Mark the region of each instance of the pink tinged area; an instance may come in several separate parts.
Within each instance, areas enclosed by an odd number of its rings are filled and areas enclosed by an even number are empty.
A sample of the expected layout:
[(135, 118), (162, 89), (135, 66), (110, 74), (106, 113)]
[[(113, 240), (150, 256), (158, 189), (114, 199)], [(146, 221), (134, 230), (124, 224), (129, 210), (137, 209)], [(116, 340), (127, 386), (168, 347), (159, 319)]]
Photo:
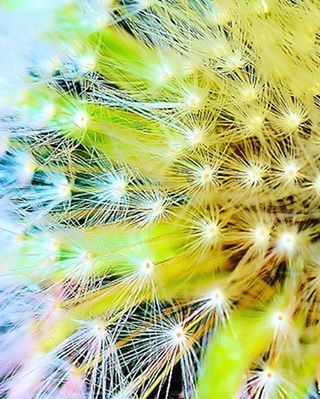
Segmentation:
[(36, 386), (30, 384), (26, 384), (21, 380), (20, 382), (19, 379), (15, 379), (14, 384), (16, 385), (11, 387), (9, 393), (7, 397), (7, 399), (32, 399), (34, 395), (36, 388)]
[(84, 399), (85, 397), (85, 382), (81, 375), (71, 375), (70, 376), (60, 390), (56, 394), (52, 399)]
[(40, 367), (34, 366), (34, 369), (27, 370), (23, 367), (18, 372), (10, 382), (8, 388), (9, 388), (8, 392), (7, 399), (32, 399), (39, 388), (41, 384), (42, 379), (44, 370)]
[(35, 347), (35, 339), (34, 335), (30, 332), (19, 332), (13, 331), (2, 336), (1, 340), (0, 349), (1, 362), (0, 363), (0, 377), (14, 370), (15, 368), (24, 363), (25, 360), (31, 356)]
[(39, 390), (42, 384), (44, 379), (47, 375), (50, 358), (36, 351), (34, 345), (32, 355), (26, 358), (17, 372), (7, 384), (8, 393), (6, 399), (30, 399), (34, 398), (36, 394)]

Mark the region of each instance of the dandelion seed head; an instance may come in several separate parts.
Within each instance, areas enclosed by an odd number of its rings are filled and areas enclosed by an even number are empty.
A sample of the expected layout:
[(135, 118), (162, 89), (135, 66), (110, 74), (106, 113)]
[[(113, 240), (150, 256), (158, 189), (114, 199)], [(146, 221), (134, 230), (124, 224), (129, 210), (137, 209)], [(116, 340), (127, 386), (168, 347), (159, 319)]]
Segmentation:
[[(255, 88), (253, 87), (248, 86), (241, 89), (240, 93), (241, 97), (242, 100), (247, 103), (250, 103), (256, 100), (257, 98), (257, 92)], [(257, 120), (257, 121), (259, 125), (259, 117)]]
[(270, 237), (270, 228), (265, 225), (259, 224), (253, 228), (252, 233), (252, 240), (255, 246), (260, 247), (264, 247), (268, 244)]
[(277, 238), (276, 243), (277, 250), (278, 250), (280, 254), (284, 254), (289, 256), (294, 254), (297, 250), (298, 238), (298, 233), (295, 231), (282, 231)]
[(195, 127), (195, 128), (186, 131), (186, 133), (187, 139), (191, 146), (196, 146), (196, 145), (204, 143), (205, 137), (205, 135), (203, 129)]
[(168, 332), (170, 340), (174, 346), (181, 346), (185, 344), (187, 338), (186, 333), (181, 325), (176, 325)]
[(301, 123), (302, 123), (302, 119), (300, 115), (294, 112), (290, 111), (286, 116), (285, 122), (288, 128), (290, 129), (294, 129), (298, 128)]
[(195, 91), (188, 91), (185, 93), (184, 100), (184, 101), (186, 108), (192, 111), (195, 111), (200, 109), (204, 103), (205, 97), (204, 93), (202, 93)]
[(160, 82), (158, 83), (162, 83), (162, 84), (167, 82), (171, 79), (173, 78), (174, 74), (172, 70), (169, 65), (164, 64), (157, 68), (156, 79)]
[(215, 170), (211, 167), (207, 165), (208, 166), (204, 166), (199, 172), (199, 178), (200, 184), (204, 186), (209, 184), (213, 182), (213, 181)]
[(283, 163), (282, 167), (282, 171), (283, 179), (284, 179), (289, 182), (295, 181), (297, 179), (300, 168), (300, 167), (297, 161), (295, 160), (290, 160), (288, 161)]
[(72, 121), (75, 126), (81, 129), (83, 129), (87, 128), (89, 121), (89, 115), (84, 111), (76, 111), (72, 118)]
[(257, 165), (251, 165), (246, 172), (247, 180), (250, 186), (255, 186), (261, 183), (263, 175), (263, 170)]
[(277, 311), (273, 313), (271, 317), (271, 322), (273, 326), (276, 331), (283, 331), (287, 329), (289, 324), (289, 319), (287, 314), (281, 311)]
[(211, 291), (210, 296), (210, 305), (214, 307), (220, 307), (224, 306), (225, 302), (225, 297), (223, 291), (219, 288), (215, 288)]
[(110, 187), (111, 196), (113, 199), (113, 200), (117, 201), (124, 197), (126, 195), (127, 191), (128, 182), (124, 179), (126, 178), (119, 177), (115, 177), (115, 179), (111, 182)]
[(206, 241), (211, 242), (216, 239), (220, 232), (220, 229), (218, 224), (214, 221), (209, 221), (211, 222), (206, 223), (203, 228), (203, 234)]
[(140, 272), (142, 276), (144, 276), (148, 277), (152, 275), (154, 271), (155, 265), (151, 260), (148, 259), (141, 262), (140, 267)]

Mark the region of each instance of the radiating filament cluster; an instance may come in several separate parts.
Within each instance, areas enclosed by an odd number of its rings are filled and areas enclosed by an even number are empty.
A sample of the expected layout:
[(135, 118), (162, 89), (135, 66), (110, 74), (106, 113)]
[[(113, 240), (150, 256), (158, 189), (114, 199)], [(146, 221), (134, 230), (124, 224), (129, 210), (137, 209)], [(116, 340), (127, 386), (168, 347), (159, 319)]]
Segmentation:
[[(52, 2), (4, 0), (0, 7), (0, 18), (12, 18), (17, 63), (11, 71), (0, 66), (0, 227), (0, 398), (8, 399), (310, 399), (318, 389), (320, 357), (320, 243), (320, 7), (316, 0), (93, 0)], [(21, 19), (31, 21), (22, 27)]]

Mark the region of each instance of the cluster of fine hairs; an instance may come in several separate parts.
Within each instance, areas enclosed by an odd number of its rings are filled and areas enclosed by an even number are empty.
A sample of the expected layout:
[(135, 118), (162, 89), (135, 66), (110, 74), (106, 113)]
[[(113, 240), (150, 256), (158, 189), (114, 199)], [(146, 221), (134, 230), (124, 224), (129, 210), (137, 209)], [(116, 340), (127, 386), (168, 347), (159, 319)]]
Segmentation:
[(30, 24), (32, 36), (20, 35), (17, 44), (25, 62), (15, 76), (16, 66), (2, 78), (0, 124), (0, 398), (9, 399), (296, 399), (317, 398), (320, 361), (320, 5), (318, 0), (90, 0), (25, 1), (3, 0), (0, 13), (4, 24), (7, 17), (15, 14), (21, 29)]

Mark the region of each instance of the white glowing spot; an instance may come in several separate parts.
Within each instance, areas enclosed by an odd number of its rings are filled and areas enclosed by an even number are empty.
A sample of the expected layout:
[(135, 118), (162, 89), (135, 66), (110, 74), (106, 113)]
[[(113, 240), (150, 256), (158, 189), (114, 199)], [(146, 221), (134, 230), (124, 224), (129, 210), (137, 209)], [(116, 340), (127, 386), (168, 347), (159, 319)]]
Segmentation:
[(240, 55), (234, 54), (226, 59), (226, 63), (230, 70), (231, 69), (240, 68), (242, 67), (244, 62), (243, 61)]
[(90, 71), (94, 71), (94, 70), (96, 66), (96, 60), (95, 56), (91, 55), (82, 55), (84, 56), (79, 57), (77, 61), (77, 65), (80, 72), (83, 73)]
[(88, 265), (91, 266), (93, 261), (93, 256), (91, 252), (86, 252), (86, 251), (82, 254), (81, 259), (81, 260), (84, 265)]
[(159, 82), (161, 83), (165, 83), (169, 81), (173, 76), (173, 72), (168, 65), (163, 65), (158, 68), (156, 77)]
[(264, 13), (268, 13), (269, 11), (269, 7), (267, 1), (263, 0), (259, 0), (261, 1), (261, 5)]
[(256, 391), (257, 395), (260, 391), (260, 389), (263, 389), (263, 391), (266, 395), (266, 398), (274, 397), (276, 393), (280, 380), (279, 376), (274, 370), (269, 367), (265, 367), (265, 369), (263, 370), (258, 372), (258, 374), (260, 382), (258, 390)]
[(215, 171), (212, 167), (208, 166), (206, 166), (200, 170), (199, 175), (200, 184), (204, 186), (209, 184), (213, 183), (215, 175)]
[(219, 236), (220, 229), (217, 223), (212, 221), (206, 224), (203, 229), (203, 234), (205, 239), (210, 242)]
[(140, 268), (140, 273), (145, 276), (149, 276), (153, 273), (155, 265), (154, 264), (151, 260), (145, 260), (145, 261), (141, 263)]
[(111, 195), (113, 199), (113, 200), (118, 201), (125, 196), (127, 189), (127, 181), (123, 178), (117, 178), (111, 183), (110, 187)]
[(200, 128), (195, 128), (191, 130), (189, 130), (186, 132), (187, 138), (191, 145), (194, 146), (198, 144), (200, 144), (204, 142), (205, 134), (204, 136), (204, 131)]
[(218, 288), (214, 288), (216, 289), (213, 289), (210, 295), (210, 305), (216, 308), (221, 308), (224, 306), (225, 302), (225, 298), (223, 292)]
[(43, 117), (47, 120), (51, 119), (55, 114), (56, 110), (55, 104), (51, 103), (49, 103), (43, 107), (42, 112)]
[(257, 165), (252, 165), (246, 172), (246, 179), (250, 186), (256, 186), (261, 183), (263, 176), (263, 172), (259, 166)]
[(272, 324), (274, 327), (276, 331), (281, 331), (285, 330), (288, 326), (289, 322), (288, 316), (283, 312), (279, 311), (277, 311), (272, 315), (271, 320)]
[(180, 325), (175, 325), (169, 332), (169, 336), (174, 346), (180, 346), (185, 343), (186, 339), (186, 334), (182, 326)]
[(142, 216), (141, 219), (144, 223), (150, 223), (158, 221), (167, 217), (169, 213), (167, 208), (169, 204), (168, 203), (165, 197), (155, 194), (155, 198), (148, 198), (150, 199), (145, 198), (141, 205)]
[(57, 196), (60, 200), (64, 200), (70, 197), (71, 195), (71, 189), (72, 189), (70, 184), (66, 179), (62, 179), (61, 183), (59, 182), (58, 181), (56, 185), (55, 183), (55, 188)]
[(267, 245), (269, 241), (270, 237), (270, 229), (267, 227), (263, 225), (258, 225), (253, 229), (252, 234), (252, 240), (255, 246), (259, 247), (263, 247)]
[(253, 115), (247, 122), (246, 124), (248, 128), (251, 132), (256, 132), (260, 130), (263, 126), (264, 122), (264, 117), (258, 114), (257, 115)]
[(97, 320), (99, 321), (90, 322), (90, 330), (93, 336), (99, 340), (101, 340), (105, 338), (106, 334), (106, 324), (102, 321)]
[(77, 111), (74, 115), (72, 120), (75, 125), (80, 128), (83, 129), (87, 127), (89, 121), (89, 117), (87, 113), (84, 111)]
[(297, 233), (293, 231), (283, 231), (279, 236), (276, 243), (276, 246), (279, 252), (288, 255), (292, 255), (296, 251), (298, 238)]
[(157, 218), (162, 215), (165, 211), (165, 207), (162, 201), (160, 200), (158, 201), (156, 201), (151, 207), (151, 212), (154, 218)]
[(298, 164), (295, 160), (291, 160), (283, 164), (282, 168), (283, 174), (283, 178), (288, 181), (292, 181), (296, 180), (300, 168)]
[(60, 240), (59, 240), (55, 238), (53, 238), (50, 243), (50, 247), (53, 252), (57, 252), (59, 249), (61, 245), (61, 244)]
[(15, 167), (17, 175), (18, 180), (24, 185), (28, 184), (31, 180), (34, 173), (35, 169), (36, 166), (33, 158), (31, 154), (22, 152), (21, 153), (17, 155), (16, 160), (16, 167)]
[(285, 117), (286, 122), (287, 126), (291, 129), (295, 129), (299, 127), (299, 126), (302, 122), (302, 120), (301, 116), (294, 112), (289, 112)]
[(191, 92), (186, 94), (184, 100), (185, 104), (188, 108), (192, 110), (196, 110), (200, 108), (203, 103), (204, 98), (200, 95), (199, 94), (194, 92), (194, 93)]

